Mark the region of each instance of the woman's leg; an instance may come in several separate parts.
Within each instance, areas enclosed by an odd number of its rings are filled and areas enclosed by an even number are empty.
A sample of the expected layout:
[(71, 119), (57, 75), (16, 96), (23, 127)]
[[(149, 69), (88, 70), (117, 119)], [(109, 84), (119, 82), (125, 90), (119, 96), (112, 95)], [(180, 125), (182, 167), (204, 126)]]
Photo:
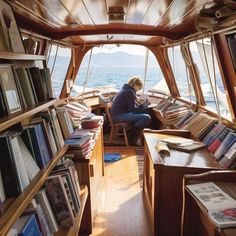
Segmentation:
[(122, 114), (120, 115), (115, 117), (114, 121), (117, 122), (128, 122), (132, 123), (135, 128), (138, 129), (148, 127), (151, 121), (151, 119), (150, 115), (146, 114), (132, 113), (131, 112), (129, 113)]
[(135, 145), (143, 129), (143, 128), (148, 127), (151, 122), (151, 117), (147, 114), (131, 113), (127, 113), (119, 116), (115, 117), (114, 121), (117, 122), (128, 122), (132, 123), (132, 127), (129, 131), (128, 136), (129, 142), (131, 145)]

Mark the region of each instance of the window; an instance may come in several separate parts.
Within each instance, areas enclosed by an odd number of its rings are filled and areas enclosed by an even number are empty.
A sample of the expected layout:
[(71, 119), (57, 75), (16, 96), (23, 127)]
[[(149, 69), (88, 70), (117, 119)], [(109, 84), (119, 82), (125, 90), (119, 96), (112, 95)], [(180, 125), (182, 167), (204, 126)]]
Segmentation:
[(205, 101), (208, 108), (213, 111), (217, 113), (217, 105), (219, 105), (219, 109), (220, 115), (231, 120), (232, 119), (230, 114), (227, 100), (225, 91), (220, 73), (218, 64), (213, 50), (213, 59), (212, 56), (212, 51), (213, 47), (211, 47), (211, 41), (208, 37), (207, 39), (191, 42), (190, 47), (191, 52), (194, 62), (197, 66), (199, 72), (200, 82)]
[[(74, 95), (84, 90), (87, 91), (92, 88), (96, 88), (100, 89), (109, 87), (109, 92), (115, 88), (115, 90), (120, 90), (124, 83), (128, 81), (130, 77), (137, 75), (144, 79), (145, 66), (145, 62), (146, 48), (142, 46), (126, 45), (108, 45), (97, 48), (98, 47), (93, 48), (90, 67), (87, 74), (90, 54), (90, 51), (88, 51), (84, 58), (77, 76), (75, 84), (73, 88), (72, 95)], [(166, 84), (160, 68), (153, 54), (149, 51), (149, 57), (147, 69), (147, 74), (145, 84), (145, 93), (150, 89), (156, 88), (169, 93), (168, 88)]]
[[(56, 44), (51, 46), (50, 54), (48, 58), (48, 67), (49, 67), (52, 74), (52, 84), (54, 91), (56, 97), (58, 97), (60, 94), (66, 75), (70, 61), (71, 55), (71, 50), (67, 48), (58, 47), (58, 51), (56, 54), (57, 48)], [(55, 62), (54, 68), (53, 69), (54, 60)]]
[(181, 53), (180, 46), (174, 46), (176, 47), (168, 48), (168, 56), (172, 69), (176, 82), (179, 92), (181, 97), (183, 97), (188, 100), (192, 102), (194, 102), (196, 101), (196, 97), (194, 91), (186, 65)]

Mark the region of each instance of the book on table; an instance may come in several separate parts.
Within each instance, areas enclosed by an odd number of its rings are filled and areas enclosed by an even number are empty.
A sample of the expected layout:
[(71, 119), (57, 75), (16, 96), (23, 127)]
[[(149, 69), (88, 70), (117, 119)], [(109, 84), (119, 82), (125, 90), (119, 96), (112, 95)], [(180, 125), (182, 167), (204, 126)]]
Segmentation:
[(185, 152), (189, 152), (196, 151), (200, 149), (205, 148), (206, 146), (203, 142), (192, 140), (194, 139), (182, 138), (184, 137), (172, 136), (174, 137), (169, 137), (162, 139), (162, 142), (167, 143), (168, 147), (172, 148), (173, 149)]
[(209, 218), (216, 226), (220, 228), (235, 227), (236, 225), (236, 200), (234, 199), (226, 193), (219, 187), (213, 182), (206, 182), (204, 183), (194, 184), (186, 185), (186, 186), (194, 196), (205, 208), (208, 214)]

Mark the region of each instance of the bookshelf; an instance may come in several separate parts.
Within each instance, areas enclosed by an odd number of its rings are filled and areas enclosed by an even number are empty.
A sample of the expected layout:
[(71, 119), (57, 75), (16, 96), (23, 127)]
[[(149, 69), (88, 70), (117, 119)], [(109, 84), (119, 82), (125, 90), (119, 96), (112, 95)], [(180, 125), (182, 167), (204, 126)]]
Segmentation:
[[(0, 132), (5, 132), (12, 128), (14, 136), (15, 143), (8, 137), (0, 136), (8, 141), (5, 149), (0, 147), (0, 151), (4, 156), (4, 151), (8, 150), (5, 160), (15, 164), (7, 165), (12, 172), (10, 173), (16, 173), (17, 178), (9, 177), (6, 170), (5, 174), (4, 184), (1, 190), (1, 197), (5, 195), (2, 200), (2, 214), (0, 217), (0, 235), (7, 235), (12, 228), (14, 224), (21, 216), (30, 204), (35, 210), (33, 214), (37, 215), (37, 209), (33, 205), (32, 201), (41, 189), (46, 187), (47, 179), (57, 164), (62, 158), (68, 150), (68, 145), (63, 145), (64, 141), (60, 142), (54, 123), (51, 112), (58, 102), (58, 99), (53, 98), (53, 92), (51, 82), (50, 72), (46, 65), (47, 56), (43, 55), (26, 54), (24, 48), (22, 39), (11, 9), (10, 5), (4, 1), (0, 1), (0, 9), (4, 8), (8, 9), (8, 15), (11, 15), (12, 24), (6, 28), (12, 28), (15, 35), (8, 34), (9, 38), (6, 38), (5, 31), (1, 31), (2, 44), (0, 54), (0, 77), (1, 105)], [(21, 179), (18, 157), (23, 160), (24, 154), (30, 157), (35, 166), (28, 164), (28, 171), (32, 166), (37, 174), (32, 176), (25, 170), (29, 182), (16, 194), (12, 197), (4, 194), (5, 189), (10, 188), (12, 182), (6, 183), (6, 179), (17, 179), (17, 189), (19, 184), (26, 180)], [(79, 229), (88, 195), (88, 189), (85, 185), (81, 187), (81, 193), (76, 192), (80, 199), (81, 203), (80, 207), (75, 216), (75, 224), (70, 228), (65, 230), (60, 228), (57, 235), (78, 235)], [(40, 124), (30, 123), (31, 119), (36, 115), (42, 112), (49, 117), (40, 118), (44, 121)], [(23, 141), (23, 131), (27, 133), (32, 150), (26, 144), (26, 140)], [(49, 232), (49, 230), (44, 232), (38, 215), (38, 224), (42, 233)], [(41, 127), (41, 133), (36, 131), (35, 126)], [(23, 143), (24, 151), (20, 150), (20, 141)], [(1, 18), (1, 27), (7, 27), (3, 23)], [(42, 162), (41, 168), (34, 168)], [(54, 143), (54, 152), (52, 149), (52, 138)], [(51, 133), (51, 140), (49, 140), (49, 129)], [(36, 156), (41, 154), (41, 160)], [(35, 206), (40, 205), (35, 201)], [(22, 136), (18, 138), (20, 131)], [(38, 150), (36, 151), (36, 145), (38, 145)], [(3, 166), (0, 173), (3, 173)], [(24, 74), (20, 74), (23, 70)], [(43, 212), (41, 207), (41, 213)]]
[(89, 158), (85, 159), (81, 158), (74, 161), (75, 162), (75, 166), (78, 172), (79, 176), (80, 184), (86, 185), (88, 188), (88, 198), (84, 210), (84, 214), (81, 223), (80, 232), (85, 234), (92, 233), (92, 226), (95, 215), (98, 208), (98, 190), (100, 186), (102, 178), (104, 175), (104, 155), (103, 134), (101, 126), (98, 131), (99, 133), (98, 135), (92, 151)]
[(204, 172), (211, 170), (220, 169), (219, 165), (212, 155), (205, 149), (203, 149), (189, 153), (170, 149), (170, 156), (159, 155), (154, 146), (163, 138), (170, 137), (173, 135), (178, 135), (182, 137), (189, 137), (190, 133), (187, 131), (170, 130), (156, 131), (145, 129), (144, 132), (145, 143), (144, 148), (144, 187), (143, 185), (144, 197), (150, 218), (151, 227), (154, 235), (180, 235), (181, 227), (182, 197), (182, 181), (184, 174), (195, 174)]
[(65, 145), (62, 149), (58, 151), (52, 160), (43, 168), (40, 171), (35, 177), (33, 180), (27, 187), (22, 194), (21, 194), (15, 199), (10, 199), (11, 203), (4, 213), (4, 214), (0, 219), (0, 235), (6, 235), (9, 230), (16, 220), (23, 212), (34, 196), (37, 191), (38, 193), (38, 191), (45, 181), (49, 174), (55, 166), (58, 161), (66, 152), (69, 146)]
[(33, 107), (27, 109), (23, 109), (22, 111), (15, 113), (0, 119), (0, 131), (2, 131), (20, 122), (25, 119), (34, 115), (42, 110), (54, 105), (57, 101), (57, 99), (52, 99), (52, 100), (44, 102), (38, 104)]
[(56, 236), (66, 236), (64, 235), (70, 236), (74, 236), (79, 235), (79, 231), (83, 215), (84, 210), (88, 195), (88, 189), (86, 185), (81, 185), (81, 189), (80, 196), (81, 203), (80, 210), (75, 219), (75, 221), (74, 226), (73, 226), (69, 228), (63, 228), (58, 231), (55, 235)]
[(205, 208), (203, 206), (194, 196), (188, 189), (185, 185), (208, 182), (213, 182), (218, 185), (221, 189), (233, 198), (236, 199), (236, 190), (235, 192), (236, 186), (235, 181), (236, 175), (236, 171), (228, 171), (218, 170), (216, 171), (210, 171), (200, 174), (196, 174), (184, 175), (183, 186), (183, 206), (182, 213), (181, 232), (181, 236), (189, 236), (187, 235), (198, 236), (202, 235), (209, 236), (231, 236), (236, 235), (236, 227), (227, 228), (221, 229), (212, 223), (209, 218)]
[(12, 60), (25, 61), (36, 61), (40, 60), (38, 61), (46, 60), (46, 56), (42, 55), (26, 54), (11, 52), (1, 51), (0, 54), (0, 59)]

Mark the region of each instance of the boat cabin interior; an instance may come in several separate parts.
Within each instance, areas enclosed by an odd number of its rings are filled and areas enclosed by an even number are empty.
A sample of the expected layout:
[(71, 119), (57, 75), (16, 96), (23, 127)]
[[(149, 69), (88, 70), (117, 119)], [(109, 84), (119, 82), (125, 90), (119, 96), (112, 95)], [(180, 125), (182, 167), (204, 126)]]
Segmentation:
[[(151, 236), (205, 236), (236, 235), (236, 182), (236, 74), (236, 0), (57, 0), (0, 0), (0, 200), (0, 235), (40, 235), (44, 236), (55, 235)], [(144, 106), (151, 119), (151, 123), (141, 131), (139, 137), (132, 133), (132, 125), (129, 121), (115, 122), (111, 114), (112, 105), (123, 84), (138, 73), (142, 73), (143, 88), (135, 94), (137, 104)], [(116, 52), (123, 51), (127, 57), (113, 53), (112, 48)], [(128, 47), (133, 48), (134, 54), (129, 54)], [(131, 142), (130, 137), (138, 142)], [(128, 72), (130, 66), (133, 70)]]

